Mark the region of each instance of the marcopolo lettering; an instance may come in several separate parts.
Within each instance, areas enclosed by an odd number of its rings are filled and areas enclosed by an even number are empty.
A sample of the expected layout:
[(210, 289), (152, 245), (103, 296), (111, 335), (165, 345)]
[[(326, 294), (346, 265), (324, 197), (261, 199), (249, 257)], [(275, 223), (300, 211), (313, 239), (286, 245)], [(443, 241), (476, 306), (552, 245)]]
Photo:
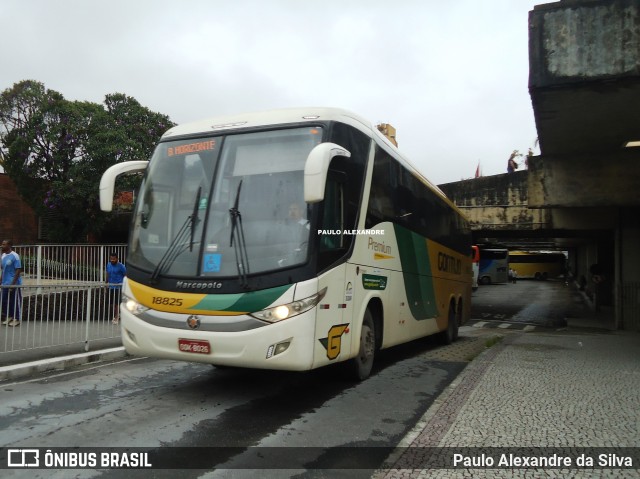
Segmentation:
[(183, 281), (176, 281), (176, 287), (182, 289), (219, 289), (222, 287), (222, 283), (217, 281), (207, 282)]
[(438, 271), (445, 272), (455, 274), (461, 274), (462, 267), (461, 266), (461, 260), (449, 255), (442, 253), (438, 253)]

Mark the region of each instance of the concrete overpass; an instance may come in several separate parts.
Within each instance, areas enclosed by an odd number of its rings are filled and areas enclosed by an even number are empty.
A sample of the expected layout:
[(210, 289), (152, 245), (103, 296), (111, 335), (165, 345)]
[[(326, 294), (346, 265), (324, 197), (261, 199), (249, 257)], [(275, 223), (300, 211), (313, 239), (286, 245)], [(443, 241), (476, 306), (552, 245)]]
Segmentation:
[[(591, 291), (596, 294), (593, 308), (613, 314), (620, 329), (640, 330), (640, 0), (563, 0), (536, 6), (529, 14), (529, 85), (541, 154), (529, 159), (528, 170), (448, 184), (440, 187), (469, 215), (477, 242), (483, 239), (503, 242), (513, 247), (556, 247), (569, 250), (572, 270), (577, 278), (584, 276)], [(597, 285), (592, 282), (590, 270), (594, 264), (600, 267), (606, 281)]]

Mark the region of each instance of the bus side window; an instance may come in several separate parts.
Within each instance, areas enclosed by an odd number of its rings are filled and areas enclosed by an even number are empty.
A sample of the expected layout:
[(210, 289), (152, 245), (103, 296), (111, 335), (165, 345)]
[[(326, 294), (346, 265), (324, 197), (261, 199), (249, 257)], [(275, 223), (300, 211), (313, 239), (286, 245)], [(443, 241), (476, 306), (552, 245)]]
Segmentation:
[(382, 149), (376, 146), (376, 151), (373, 170), (369, 200), (365, 220), (365, 228), (371, 228), (380, 223), (386, 221), (395, 221), (396, 215), (396, 209), (393, 195), (397, 187), (397, 176), (390, 156)]
[(325, 234), (321, 235), (320, 246), (320, 253), (337, 249), (343, 249), (345, 245), (344, 231), (345, 227), (344, 200), (344, 178), (338, 173), (334, 171), (330, 171), (330, 175), (326, 184), (324, 205), (323, 212), (322, 229), (332, 231), (332, 234)]

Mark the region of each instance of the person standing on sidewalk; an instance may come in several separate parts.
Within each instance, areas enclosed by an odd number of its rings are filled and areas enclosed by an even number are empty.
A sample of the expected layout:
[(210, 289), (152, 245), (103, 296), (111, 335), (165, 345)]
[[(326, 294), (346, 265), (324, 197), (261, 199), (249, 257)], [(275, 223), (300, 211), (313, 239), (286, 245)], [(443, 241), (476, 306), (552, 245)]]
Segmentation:
[(2, 253), (1, 260), (1, 278), (0, 282), (2, 286), (2, 314), (4, 318), (2, 324), (11, 327), (19, 326), (21, 321), (21, 304), (22, 302), (21, 291), (19, 287), (22, 283), (22, 268), (20, 256), (12, 249), (12, 241), (4, 239), (1, 244)]
[(113, 302), (114, 307), (113, 308), (114, 311), (113, 324), (119, 324), (119, 307), (122, 283), (126, 274), (126, 267), (120, 262), (119, 262), (117, 253), (114, 252), (110, 254), (110, 260), (106, 267), (106, 281), (109, 286), (109, 300)]

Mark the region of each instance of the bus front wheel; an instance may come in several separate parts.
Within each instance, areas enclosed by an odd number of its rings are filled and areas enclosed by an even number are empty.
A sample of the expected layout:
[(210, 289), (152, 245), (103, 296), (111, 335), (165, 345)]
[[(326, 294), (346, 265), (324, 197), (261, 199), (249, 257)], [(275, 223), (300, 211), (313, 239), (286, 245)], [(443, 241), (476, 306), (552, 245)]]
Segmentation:
[(366, 379), (370, 374), (372, 369), (375, 353), (375, 347), (376, 341), (375, 334), (375, 328), (372, 314), (368, 308), (364, 315), (359, 344), (359, 351), (356, 357), (350, 360), (350, 376), (359, 381)]

